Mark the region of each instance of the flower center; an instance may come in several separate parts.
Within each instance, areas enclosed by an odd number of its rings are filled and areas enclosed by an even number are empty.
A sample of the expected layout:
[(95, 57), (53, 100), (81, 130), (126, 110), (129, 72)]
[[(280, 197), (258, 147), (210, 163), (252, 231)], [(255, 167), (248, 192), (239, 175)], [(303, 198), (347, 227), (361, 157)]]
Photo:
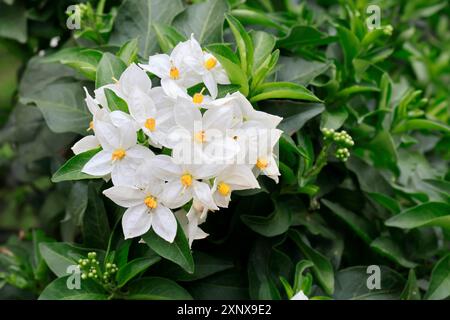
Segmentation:
[(213, 57), (211, 57), (207, 59), (204, 63), (205, 68), (208, 70), (210, 70), (216, 66), (217, 62), (217, 60)]
[(151, 196), (147, 196), (144, 200), (145, 205), (150, 209), (155, 209), (157, 207), (158, 203), (155, 197)]
[(181, 183), (184, 187), (190, 187), (192, 184), (193, 179), (191, 174), (187, 173), (186, 173), (182, 175), (180, 179)]
[(194, 139), (198, 142), (202, 143), (205, 142), (205, 130), (204, 132), (203, 130), (198, 132), (194, 135)]
[(220, 182), (217, 189), (219, 193), (223, 196), (225, 196), (229, 195), (231, 190), (230, 186), (226, 183), (224, 182)]
[(192, 99), (193, 103), (196, 104), (201, 104), (203, 101), (204, 99), (204, 95), (203, 97), (202, 93), (195, 93)]
[(169, 75), (171, 79), (175, 80), (179, 79), (179, 69), (174, 66), (173, 66), (170, 68)]
[(145, 126), (148, 130), (152, 132), (155, 131), (156, 124), (156, 120), (153, 118), (148, 118), (145, 123)]
[(257, 167), (262, 170), (266, 168), (267, 168), (268, 164), (268, 161), (266, 159), (258, 158), (256, 164)]
[(114, 151), (112, 154), (112, 160), (114, 161), (123, 159), (126, 155), (126, 153), (124, 149), (120, 148), (115, 150)]

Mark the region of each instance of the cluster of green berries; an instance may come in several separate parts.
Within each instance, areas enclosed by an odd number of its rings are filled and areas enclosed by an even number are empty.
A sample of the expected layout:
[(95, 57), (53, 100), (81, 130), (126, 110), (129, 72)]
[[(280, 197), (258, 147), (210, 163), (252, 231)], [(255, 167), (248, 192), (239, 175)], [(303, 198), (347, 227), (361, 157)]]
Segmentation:
[(78, 266), (81, 272), (81, 279), (99, 279), (105, 282), (109, 282), (112, 280), (111, 276), (116, 273), (117, 273), (118, 269), (115, 263), (106, 263), (106, 269), (103, 273), (100, 268), (100, 263), (97, 259), (97, 255), (96, 252), (89, 252), (86, 259), (78, 259)]
[(344, 130), (338, 132), (333, 129), (323, 128), (322, 130), (325, 140), (331, 141), (335, 143), (337, 147), (335, 153), (335, 157), (340, 160), (344, 162), (349, 158), (350, 154), (348, 149), (354, 145), (354, 142), (351, 136)]

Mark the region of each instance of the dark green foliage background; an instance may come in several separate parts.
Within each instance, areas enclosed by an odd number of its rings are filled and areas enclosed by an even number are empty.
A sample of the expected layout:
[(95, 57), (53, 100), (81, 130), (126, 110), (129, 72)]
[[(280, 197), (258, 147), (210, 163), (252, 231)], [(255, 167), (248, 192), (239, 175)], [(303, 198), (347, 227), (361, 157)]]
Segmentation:
[[(281, 276), (292, 286), (298, 277), (295, 265), (305, 259), (312, 263), (302, 274), (313, 282), (309, 295), (337, 299), (447, 299), (450, 295), (450, 126), (450, 7), (448, 1), (432, 0), (327, 1), (213, 0), (204, 1), (158, 0), (91, 1), (93, 12), (82, 19), (82, 30), (67, 30), (65, 10), (74, 1), (20, 0), (0, 0), (0, 298), (40, 299), (288, 299)], [(51, 179), (52, 175), (72, 156), (70, 147), (85, 131), (91, 118), (83, 102), (83, 86), (93, 89), (117, 77), (129, 62), (146, 61), (150, 54), (169, 51), (175, 44), (192, 34), (225, 65), (234, 85), (221, 91), (240, 89), (258, 109), (285, 117), (280, 126), (286, 132), (280, 143), (280, 168), (282, 175), (278, 185), (261, 176), (262, 190), (234, 194), (230, 207), (209, 215), (203, 229), (211, 235), (205, 240), (195, 242), (190, 252), (180, 227), (175, 244), (171, 246), (150, 232), (144, 236), (147, 245), (124, 239), (120, 226), (122, 210), (100, 195), (107, 184), (101, 180), (87, 180), (79, 171), (82, 161), (78, 158)], [(85, 280), (81, 291), (67, 290), (65, 269), (91, 251), (96, 251), (102, 264), (115, 262), (119, 268), (116, 288), (105, 288), (90, 280)], [(324, 144), (321, 128), (345, 129), (356, 143), (347, 162), (340, 162), (330, 152), (323, 163), (316, 160)], [(374, 4), (381, 8), (381, 29), (370, 32), (366, 28), (367, 7)], [(368, 265), (381, 266), (381, 289), (369, 290), (366, 285)], [(50, 38), (61, 37), (57, 47), (50, 47)], [(111, 96), (117, 108), (125, 108)]]

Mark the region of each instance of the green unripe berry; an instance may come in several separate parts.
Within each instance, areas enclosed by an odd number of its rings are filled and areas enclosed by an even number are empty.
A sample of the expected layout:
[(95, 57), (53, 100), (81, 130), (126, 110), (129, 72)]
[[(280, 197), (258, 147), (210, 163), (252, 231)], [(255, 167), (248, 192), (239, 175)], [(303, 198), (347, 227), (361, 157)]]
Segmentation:
[(107, 269), (109, 269), (113, 266), (112, 265), (111, 263), (107, 263), (106, 266)]
[(86, 279), (87, 277), (86, 273), (83, 273), (81, 276), (82, 279)]

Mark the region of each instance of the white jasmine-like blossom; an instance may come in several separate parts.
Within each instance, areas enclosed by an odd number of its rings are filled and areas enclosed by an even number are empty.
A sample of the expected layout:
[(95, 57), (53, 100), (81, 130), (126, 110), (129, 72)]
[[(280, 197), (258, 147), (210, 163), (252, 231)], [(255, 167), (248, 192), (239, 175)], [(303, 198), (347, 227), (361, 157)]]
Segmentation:
[(103, 191), (105, 195), (117, 204), (123, 207), (127, 208), (122, 219), (122, 223), (125, 239), (137, 237), (143, 235), (151, 228), (162, 238), (169, 242), (173, 242), (176, 235), (177, 225), (176, 220), (171, 210), (166, 207), (162, 195), (163, 189), (162, 182), (152, 177), (148, 170), (139, 170), (139, 175), (135, 186), (115, 186)]
[(202, 81), (210, 93), (212, 98), (215, 99), (218, 93), (218, 84), (229, 84), (230, 82), (227, 74), (217, 59), (211, 54), (203, 51), (200, 45), (192, 34), (190, 40), (186, 41), (186, 47), (189, 47), (189, 53), (184, 59), (191, 70), (200, 76)]
[(192, 205), (188, 213), (182, 209), (175, 212), (175, 216), (176, 216), (185, 234), (188, 239), (189, 245), (191, 247), (194, 240), (200, 240), (205, 238), (209, 235), (203, 231), (199, 226), (199, 224), (203, 223), (205, 219), (201, 219), (201, 213), (196, 210)]
[(221, 166), (213, 165), (196, 165), (188, 164), (184, 165), (176, 164), (171, 157), (164, 155), (157, 155), (150, 162), (152, 166), (155, 176), (167, 182), (164, 187), (165, 203), (171, 208), (176, 208), (184, 205), (194, 198), (210, 210), (217, 210), (218, 208), (214, 202), (212, 196), (210, 185), (202, 180), (211, 178), (219, 171)]
[[(233, 191), (260, 188), (256, 176), (264, 174), (278, 182), (279, 172), (276, 159), (276, 144), (282, 132), (276, 129), (282, 118), (254, 109), (245, 96), (237, 92), (218, 98), (218, 84), (229, 84), (228, 76), (219, 62), (212, 54), (204, 52), (193, 36), (189, 40), (178, 44), (169, 55), (161, 54), (150, 56), (148, 65), (131, 64), (114, 83), (108, 84), (95, 90), (95, 99), (86, 91), (86, 105), (93, 117), (88, 129), (90, 135), (84, 137), (73, 145), (72, 149), (75, 155), (93, 149), (102, 148), (82, 168), (83, 173), (112, 180), (113, 186), (103, 192), (106, 196), (126, 210), (121, 222), (125, 238), (140, 237), (151, 229), (162, 238), (173, 243), (177, 230), (177, 218), (191, 246), (192, 242), (209, 236), (199, 226), (206, 220), (208, 211), (213, 211), (228, 207)], [(111, 110), (105, 95), (105, 89), (111, 90), (127, 104), (128, 112)], [(161, 86), (153, 87), (146, 70), (160, 78)], [(189, 97), (187, 89), (197, 84), (200, 89)], [(150, 147), (162, 148), (160, 155), (155, 155)], [(180, 208), (192, 202), (188, 211)]]
[(172, 107), (157, 106), (153, 100), (152, 100), (150, 95), (146, 94), (139, 90), (136, 90), (132, 95), (130, 103), (128, 105), (130, 113), (138, 125), (149, 138), (152, 145), (159, 147), (163, 146), (171, 128), (175, 125)]
[(259, 188), (259, 184), (254, 175), (251, 169), (246, 165), (235, 165), (224, 169), (215, 179), (213, 189), (212, 187), (213, 194), (213, 198), (217, 206), (226, 208), (231, 198), (231, 192), (237, 190), (241, 190)]
[(309, 298), (304, 294), (302, 290), (301, 290), (295, 294), (290, 300), (309, 300)]
[(164, 54), (157, 54), (149, 57), (149, 62), (147, 65), (143, 64), (139, 64), (143, 69), (152, 73), (161, 79), (161, 86), (167, 95), (173, 98), (177, 98), (178, 96), (182, 96), (188, 98), (187, 92), (187, 88), (201, 82), (201, 78), (189, 68), (185, 61), (185, 57), (191, 54), (190, 44), (188, 41), (182, 42), (175, 46), (170, 55)]
[(143, 146), (137, 144), (137, 136), (133, 126), (129, 125), (125, 125), (117, 127), (110, 123), (102, 121), (94, 121), (94, 127), (96, 136), (100, 142), (102, 150), (95, 155), (89, 160), (83, 168), (82, 172), (95, 176), (104, 176), (110, 173), (113, 183), (118, 185), (127, 184), (132, 180), (136, 169), (144, 159), (149, 159), (154, 155), (151, 150)]
[(130, 100), (129, 99), (136, 90), (140, 90), (143, 94), (148, 94), (152, 87), (152, 84), (150, 79), (147, 75), (145, 71), (138, 67), (136, 64), (132, 63), (122, 74), (119, 79), (113, 79), (116, 83), (105, 85), (95, 90), (95, 95), (96, 99), (103, 107), (107, 107), (107, 101), (105, 91), (105, 89), (109, 89), (113, 91), (118, 97), (126, 101)]

